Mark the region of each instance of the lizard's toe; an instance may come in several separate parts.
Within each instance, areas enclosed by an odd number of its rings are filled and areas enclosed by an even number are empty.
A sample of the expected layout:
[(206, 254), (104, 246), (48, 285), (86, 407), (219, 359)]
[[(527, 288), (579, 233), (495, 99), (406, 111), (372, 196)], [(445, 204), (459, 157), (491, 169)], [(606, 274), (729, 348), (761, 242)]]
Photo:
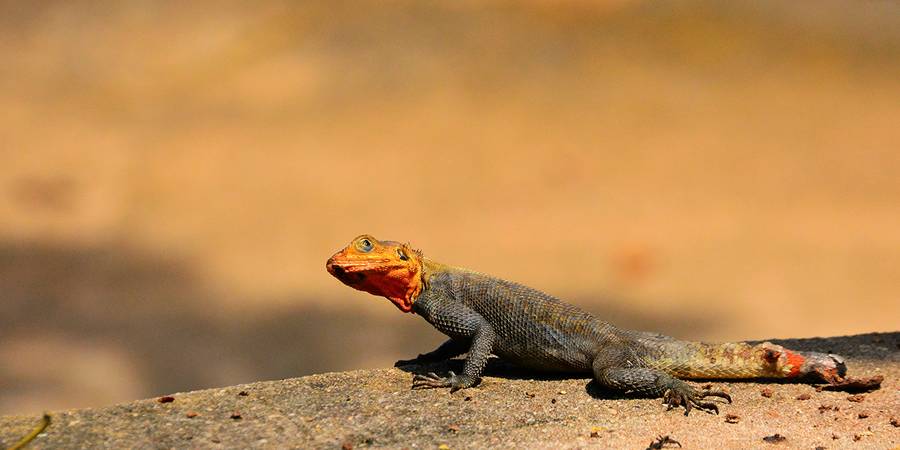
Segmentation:
[(456, 375), (453, 371), (449, 371), (447, 377), (442, 377), (432, 372), (430, 372), (425, 375), (414, 375), (412, 389), (443, 388), (450, 387), (450, 394), (461, 389), (468, 388), (476, 384), (477, 379), (466, 375)]
[(684, 407), (686, 416), (695, 408), (709, 413), (719, 414), (719, 409), (715, 403), (701, 401), (706, 397), (718, 397), (726, 399), (731, 404), (731, 396), (722, 391), (709, 391), (698, 392), (692, 387), (686, 383), (680, 382), (674, 386), (666, 390), (663, 396), (663, 401), (667, 406), (667, 411), (680, 406)]
[(699, 398), (713, 397), (717, 397), (725, 399), (729, 404), (732, 403), (732, 399), (729, 394), (723, 391), (719, 390), (705, 390)]
[(712, 414), (713, 413), (717, 415), (720, 413), (718, 407), (715, 403), (709, 402), (703, 402), (694, 400), (693, 402), (698, 409), (705, 411)]
[(413, 382), (412, 389), (421, 389), (436, 388), (451, 387), (451, 380), (455, 375), (450, 371), (450, 377), (441, 377), (433, 372), (430, 372), (425, 375), (416, 374), (413, 378)]

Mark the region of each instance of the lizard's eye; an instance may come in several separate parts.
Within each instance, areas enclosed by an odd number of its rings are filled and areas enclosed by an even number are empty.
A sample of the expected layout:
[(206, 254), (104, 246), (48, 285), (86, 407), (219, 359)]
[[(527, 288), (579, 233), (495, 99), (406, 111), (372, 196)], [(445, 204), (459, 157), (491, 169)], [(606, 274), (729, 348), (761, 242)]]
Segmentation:
[(370, 240), (365, 238), (358, 241), (357, 246), (358, 249), (363, 252), (366, 253), (372, 250), (374, 246)]
[(408, 257), (402, 249), (397, 249), (397, 253), (399, 257), (399, 259), (404, 261), (408, 260)]

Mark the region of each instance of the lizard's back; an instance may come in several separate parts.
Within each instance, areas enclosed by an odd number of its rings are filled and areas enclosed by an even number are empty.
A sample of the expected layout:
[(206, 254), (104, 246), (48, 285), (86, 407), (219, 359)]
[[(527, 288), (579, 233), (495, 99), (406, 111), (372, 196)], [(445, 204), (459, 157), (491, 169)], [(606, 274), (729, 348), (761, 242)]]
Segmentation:
[(581, 309), (535, 289), (516, 283), (473, 272), (461, 270), (449, 270), (431, 274), (428, 287), (419, 300), (424, 311), (422, 315), (438, 329), (452, 336), (453, 330), (449, 330), (434, 313), (457, 303), (474, 310), (490, 324), (497, 336), (492, 352), (505, 360), (522, 366), (541, 370), (589, 372), (599, 343), (603, 338), (614, 339), (618, 330)]

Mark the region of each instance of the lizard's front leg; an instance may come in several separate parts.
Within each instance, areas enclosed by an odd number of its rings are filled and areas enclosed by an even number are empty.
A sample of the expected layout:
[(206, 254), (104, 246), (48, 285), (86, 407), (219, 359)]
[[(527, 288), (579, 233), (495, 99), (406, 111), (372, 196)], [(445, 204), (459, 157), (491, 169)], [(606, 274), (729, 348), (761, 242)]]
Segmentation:
[(480, 321), (475, 330), (465, 363), (463, 373), (458, 375), (451, 371), (447, 377), (441, 377), (432, 372), (425, 375), (414, 375), (412, 389), (449, 387), (451, 393), (461, 389), (471, 387), (477, 383), (491, 353), (495, 337), (492, 327), (483, 319), (479, 317)]

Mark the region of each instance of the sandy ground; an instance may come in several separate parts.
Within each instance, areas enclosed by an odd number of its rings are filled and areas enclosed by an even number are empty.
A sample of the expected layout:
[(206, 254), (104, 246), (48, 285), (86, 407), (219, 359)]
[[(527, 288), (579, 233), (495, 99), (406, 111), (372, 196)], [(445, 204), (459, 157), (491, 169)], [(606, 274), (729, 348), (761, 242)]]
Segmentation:
[[(411, 391), (410, 374), (399, 369), (341, 372), (177, 394), (169, 404), (152, 399), (103, 408), (54, 412), (51, 426), (33, 442), (33, 448), (341, 448), (438, 448), (444, 445), (451, 448), (644, 448), (660, 435), (668, 435), (687, 448), (855, 448), (889, 449), (900, 444), (900, 332), (779, 342), (798, 349), (835, 351), (847, 356), (851, 375), (885, 375), (885, 381), (879, 390), (852, 398), (848, 393), (821, 391), (805, 384), (714, 383), (731, 393), (734, 404), (722, 404), (720, 416), (695, 411), (686, 418), (680, 411), (666, 411), (657, 399), (607, 399), (584, 378), (541, 378), (494, 363), (480, 386), (450, 395), (444, 390)], [(31, 416), (0, 416), (0, 444), (10, 444), (38, 422)], [(785, 439), (773, 445), (763, 439), (778, 434)], [(415, 369), (446, 371), (445, 364)], [(760, 394), (765, 389), (772, 390), (769, 398)]]

